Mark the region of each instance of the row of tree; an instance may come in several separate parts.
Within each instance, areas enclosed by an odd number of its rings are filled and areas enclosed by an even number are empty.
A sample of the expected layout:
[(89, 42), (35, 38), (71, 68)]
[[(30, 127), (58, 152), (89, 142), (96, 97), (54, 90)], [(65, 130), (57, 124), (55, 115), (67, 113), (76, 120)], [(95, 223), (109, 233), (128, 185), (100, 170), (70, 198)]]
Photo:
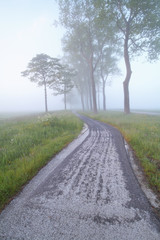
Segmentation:
[(45, 54), (40, 54), (31, 60), (26, 71), (22, 72), (22, 76), (27, 77), (32, 81), (37, 82), (39, 86), (44, 86), (45, 98), (45, 110), (48, 111), (47, 104), (47, 86), (53, 89), (55, 95), (60, 94), (64, 94), (65, 110), (66, 108), (67, 95), (72, 89), (76, 90), (79, 94), (83, 110), (92, 110), (96, 113), (98, 109), (100, 92), (102, 92), (103, 102), (103, 110), (106, 110), (106, 100), (105, 91), (106, 85), (110, 83), (110, 77), (116, 74), (120, 74), (117, 64), (119, 59), (123, 54), (126, 68), (126, 75), (123, 83), (124, 95), (124, 113), (130, 113), (129, 90), (129, 85), (132, 73), (130, 60), (135, 56), (146, 53), (150, 60), (158, 58), (160, 51), (160, 0), (66, 0), (56, 0), (59, 2), (60, 16), (60, 23), (65, 27), (66, 31), (62, 41), (63, 45), (64, 55), (63, 61), (68, 63), (63, 65), (59, 58), (52, 58)]
[[(31, 82), (35, 82), (39, 87), (44, 86), (45, 112), (48, 112), (47, 95), (47, 88), (53, 89), (53, 95), (63, 95), (64, 99), (64, 109), (67, 110), (67, 101), (71, 100), (75, 95), (78, 91), (80, 98), (81, 102), (83, 111), (92, 109), (92, 95), (90, 85), (90, 77), (87, 67), (85, 70), (85, 64), (83, 67), (83, 63), (77, 65), (76, 58), (74, 63), (72, 63), (72, 68), (67, 64), (62, 63), (62, 59), (54, 58), (51, 57), (46, 54), (37, 54), (36, 57), (32, 58), (28, 65), (26, 70), (20, 73), (23, 77), (27, 77)], [(118, 69), (115, 64), (116, 64), (116, 59), (109, 54), (107, 55), (104, 62), (101, 62), (100, 68), (97, 72), (97, 79), (96, 83), (97, 93), (97, 97), (99, 108), (100, 110), (100, 102), (99, 95), (100, 88), (99, 86), (102, 82), (103, 96), (103, 109), (106, 110), (106, 100), (105, 91), (106, 83), (111, 83), (107, 80), (109, 75), (118, 73)], [(106, 69), (105, 65), (105, 61), (108, 60)], [(65, 57), (69, 61), (69, 57)], [(99, 81), (99, 77), (101, 78), (101, 82)], [(72, 69), (74, 65), (75, 69)], [(75, 97), (77, 98), (77, 93)], [(73, 91), (73, 94), (70, 92)]]
[(53, 91), (55, 96), (56, 95), (63, 94), (64, 96), (64, 103), (65, 109), (66, 111), (66, 106), (67, 98), (66, 98), (68, 91), (69, 93), (74, 86), (73, 79), (75, 75), (75, 71), (72, 69), (66, 64), (62, 64), (60, 60), (60, 59), (51, 57), (46, 54), (37, 54), (29, 63), (27, 69), (21, 73), (23, 77), (25, 77), (29, 78), (32, 82), (34, 82), (38, 84), (38, 86), (43, 86), (44, 88), (45, 104), (45, 112), (48, 112), (47, 95), (47, 87), (51, 88)]
[(66, 33), (63, 39), (63, 49), (65, 53), (65, 57), (70, 64), (77, 70), (77, 76), (75, 82), (76, 87), (80, 93), (83, 109), (87, 108), (92, 109), (96, 114), (97, 110), (97, 104), (99, 89), (102, 85), (103, 99), (103, 108), (106, 109), (105, 96), (105, 86), (109, 76), (118, 73), (117, 62), (119, 57), (123, 54), (126, 68), (126, 76), (123, 83), (124, 93), (124, 113), (130, 113), (129, 92), (129, 84), (132, 72), (130, 62), (132, 57), (147, 52), (149, 59), (156, 59), (160, 52), (160, 0), (66, 0), (59, 0), (60, 16), (60, 22), (66, 29)]

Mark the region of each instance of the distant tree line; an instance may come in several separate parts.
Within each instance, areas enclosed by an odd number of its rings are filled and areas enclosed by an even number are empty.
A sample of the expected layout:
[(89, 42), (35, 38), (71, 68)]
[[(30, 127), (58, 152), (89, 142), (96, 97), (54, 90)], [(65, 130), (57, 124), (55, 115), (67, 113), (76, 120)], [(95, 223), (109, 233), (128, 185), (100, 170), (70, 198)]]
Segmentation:
[(69, 67), (70, 66), (66, 64), (62, 64), (58, 58), (53, 58), (49, 56), (46, 54), (37, 54), (29, 63), (26, 70), (21, 73), (23, 77), (27, 77), (28, 78), (33, 82), (37, 83), (39, 85), (37, 86), (42, 86), (44, 87), (45, 107), (45, 112), (48, 112), (47, 95), (47, 87), (51, 88), (56, 96), (60, 94), (64, 95), (64, 101), (65, 111), (66, 109), (66, 105), (67, 99), (66, 97), (67, 93), (71, 91), (71, 90), (74, 86), (73, 79), (74, 74), (75, 76), (75, 71)]
[(76, 86), (81, 97), (83, 109), (89, 108), (96, 113), (99, 88), (102, 87), (103, 103), (103, 109), (106, 109), (105, 87), (110, 75), (117, 74), (119, 71), (117, 67), (118, 58), (123, 54), (126, 68), (126, 75), (123, 83), (124, 95), (124, 113), (130, 113), (129, 92), (129, 85), (132, 73), (131, 64), (131, 59), (135, 56), (145, 53), (147, 53), (150, 60), (155, 59), (159, 56), (160, 50), (160, 0), (66, 0), (59, 0), (60, 16), (60, 22), (66, 29), (66, 33), (63, 39), (64, 52), (68, 62), (77, 70)]
[(60, 23), (65, 27), (66, 31), (62, 41), (63, 45), (64, 56), (63, 61), (59, 59), (51, 57), (45, 54), (39, 54), (31, 60), (26, 71), (22, 72), (22, 76), (27, 77), (32, 81), (37, 82), (39, 86), (43, 86), (45, 95), (45, 110), (48, 111), (47, 102), (47, 87), (53, 89), (55, 95), (64, 94), (64, 105), (66, 110), (67, 96), (74, 88), (78, 92), (83, 110), (91, 110), (96, 113), (100, 107), (100, 96), (102, 96), (103, 102), (103, 110), (106, 110), (106, 86), (111, 82), (111, 76), (120, 74), (117, 62), (123, 54), (126, 70), (126, 75), (123, 83), (124, 97), (124, 112), (128, 114), (130, 110), (129, 85), (132, 73), (131, 64), (131, 59), (136, 56), (146, 53), (146, 57), (150, 60), (158, 59), (160, 52), (160, 0), (66, 0), (57, 0), (59, 4), (60, 14)]

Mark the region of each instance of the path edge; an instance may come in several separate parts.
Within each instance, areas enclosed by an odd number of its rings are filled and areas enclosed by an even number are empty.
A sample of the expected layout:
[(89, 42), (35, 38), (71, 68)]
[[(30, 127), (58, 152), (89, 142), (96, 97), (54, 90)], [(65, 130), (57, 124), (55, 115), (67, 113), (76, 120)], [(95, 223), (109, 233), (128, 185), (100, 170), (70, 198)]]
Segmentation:
[(143, 172), (138, 165), (136, 161), (136, 157), (135, 157), (133, 152), (131, 148), (124, 138), (124, 143), (126, 151), (127, 154), (132, 168), (135, 175), (140, 185), (142, 190), (146, 196), (152, 207), (156, 209), (159, 213), (160, 211), (160, 202), (157, 195), (156, 194), (148, 185), (144, 178), (144, 174)]

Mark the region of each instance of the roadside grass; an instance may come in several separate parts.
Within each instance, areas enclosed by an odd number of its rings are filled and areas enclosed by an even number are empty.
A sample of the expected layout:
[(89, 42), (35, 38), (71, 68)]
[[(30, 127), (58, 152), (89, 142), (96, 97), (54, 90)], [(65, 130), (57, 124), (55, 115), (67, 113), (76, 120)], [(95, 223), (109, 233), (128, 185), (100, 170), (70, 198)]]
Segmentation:
[(0, 209), (2, 209), (7, 202), (20, 190), (25, 183), (29, 180), (57, 153), (76, 137), (80, 132), (82, 128), (83, 124), (77, 117), (70, 113), (61, 111), (61, 112), (50, 113), (45, 115), (33, 116), (29, 116), (5, 119), (0, 117), (0, 125)]
[(110, 111), (108, 112), (101, 112), (95, 116), (91, 113), (86, 114), (95, 119), (109, 124), (119, 129), (126, 140), (129, 144), (133, 150), (135, 155), (140, 162), (140, 166), (141, 165), (147, 178), (148, 182), (153, 189), (160, 195), (160, 116), (156, 116), (141, 114), (135, 114), (133, 113), (128, 115), (118, 112), (114, 112)]

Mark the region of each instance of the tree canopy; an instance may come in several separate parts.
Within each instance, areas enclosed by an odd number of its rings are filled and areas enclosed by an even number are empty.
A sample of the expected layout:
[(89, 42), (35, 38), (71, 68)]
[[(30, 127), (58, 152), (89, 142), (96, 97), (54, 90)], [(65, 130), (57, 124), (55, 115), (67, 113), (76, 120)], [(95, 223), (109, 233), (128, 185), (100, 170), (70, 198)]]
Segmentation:
[(59, 70), (58, 76), (56, 80), (57, 81), (52, 80), (48, 81), (48, 84), (51, 89), (53, 89), (54, 93), (54, 95), (64, 95), (64, 101), (65, 111), (67, 108), (67, 93), (69, 93), (72, 89), (74, 86), (73, 78), (76, 74), (74, 70), (72, 69), (67, 65), (61, 65), (60, 72)]
[(40, 86), (44, 86), (45, 102), (45, 109), (46, 113), (48, 111), (47, 100), (47, 85), (49, 81), (53, 80), (55, 81), (57, 77), (57, 75), (61, 66), (59, 62), (60, 60), (56, 58), (53, 58), (51, 57), (46, 54), (37, 54), (36, 57), (32, 58), (28, 65), (26, 70), (21, 73), (23, 77), (27, 77), (28, 78), (33, 82), (37, 83), (39, 87)]
[(96, 87), (95, 79), (97, 68), (103, 55), (103, 51), (109, 46), (114, 44), (115, 39), (114, 38), (114, 31), (113, 24), (107, 24), (102, 20), (104, 20), (100, 15), (99, 9), (95, 6), (94, 1), (90, 0), (73, 1), (69, 0), (70, 1), (60, 0), (59, 3), (61, 13), (60, 18), (62, 24), (66, 27), (67, 31), (63, 42), (65, 47), (65, 51), (71, 55), (77, 58), (77, 62), (81, 65), (85, 66), (85, 70), (88, 69), (87, 77), (88, 81), (88, 85), (90, 85), (89, 94), (90, 100), (90, 106), (93, 111), (97, 112)]
[(150, 60), (158, 56), (156, 49), (158, 49), (160, 32), (160, 1), (158, 0), (107, 0), (108, 1), (101, 0), (97, 0), (98, 7), (102, 9), (103, 14), (107, 15), (108, 14), (112, 20), (116, 23), (117, 28), (115, 33), (121, 40), (121, 47), (123, 48), (125, 65), (126, 65), (126, 75), (125, 79), (123, 83), (124, 91), (124, 113), (130, 113), (129, 92), (129, 84), (131, 77), (132, 72), (131, 65), (131, 58), (136, 55), (139, 55), (146, 52), (148, 53)]
[[(123, 49), (123, 53), (126, 69), (126, 75), (123, 83), (124, 93), (124, 113), (130, 113), (129, 92), (129, 85), (132, 73), (131, 62), (132, 57), (142, 54), (147, 53), (149, 59), (153, 59), (157, 58), (160, 52), (160, 1), (158, 0), (79, 0), (59, 0), (60, 14), (60, 23), (67, 29), (67, 33), (65, 37), (65, 49), (71, 55), (77, 56), (77, 61), (82, 65), (88, 65), (89, 72), (88, 74), (91, 87), (91, 106), (93, 103), (93, 109), (95, 113), (97, 111), (96, 94), (96, 87), (95, 76), (97, 76), (97, 68), (102, 69), (102, 59), (106, 48), (109, 48), (116, 53), (118, 48)], [(106, 70), (107, 68), (107, 62), (106, 64)]]
[[(142, 54), (150, 60), (158, 59), (160, 52), (160, 0), (68, 0), (58, 0), (60, 12), (60, 23), (67, 29), (62, 40), (65, 59), (65, 66), (59, 59), (51, 57), (45, 54), (39, 54), (30, 61), (26, 70), (22, 72), (22, 76), (27, 77), (32, 81), (38, 84), (38, 86), (44, 86), (45, 98), (45, 110), (48, 111), (47, 102), (47, 87), (51, 87), (56, 95), (63, 94), (64, 96), (65, 110), (67, 100), (66, 96), (71, 90), (76, 88), (80, 96), (83, 110), (88, 109), (92, 110), (96, 113), (100, 104), (100, 94), (102, 91), (101, 98), (103, 101), (103, 109), (106, 110), (106, 98), (105, 93), (107, 82), (111, 80), (111, 76), (119, 74), (118, 63), (119, 58), (123, 55), (126, 69), (126, 75), (123, 82), (124, 98), (124, 113), (130, 113), (130, 105), (129, 86), (132, 74), (131, 59)], [(76, 69), (76, 78), (75, 76)]]

